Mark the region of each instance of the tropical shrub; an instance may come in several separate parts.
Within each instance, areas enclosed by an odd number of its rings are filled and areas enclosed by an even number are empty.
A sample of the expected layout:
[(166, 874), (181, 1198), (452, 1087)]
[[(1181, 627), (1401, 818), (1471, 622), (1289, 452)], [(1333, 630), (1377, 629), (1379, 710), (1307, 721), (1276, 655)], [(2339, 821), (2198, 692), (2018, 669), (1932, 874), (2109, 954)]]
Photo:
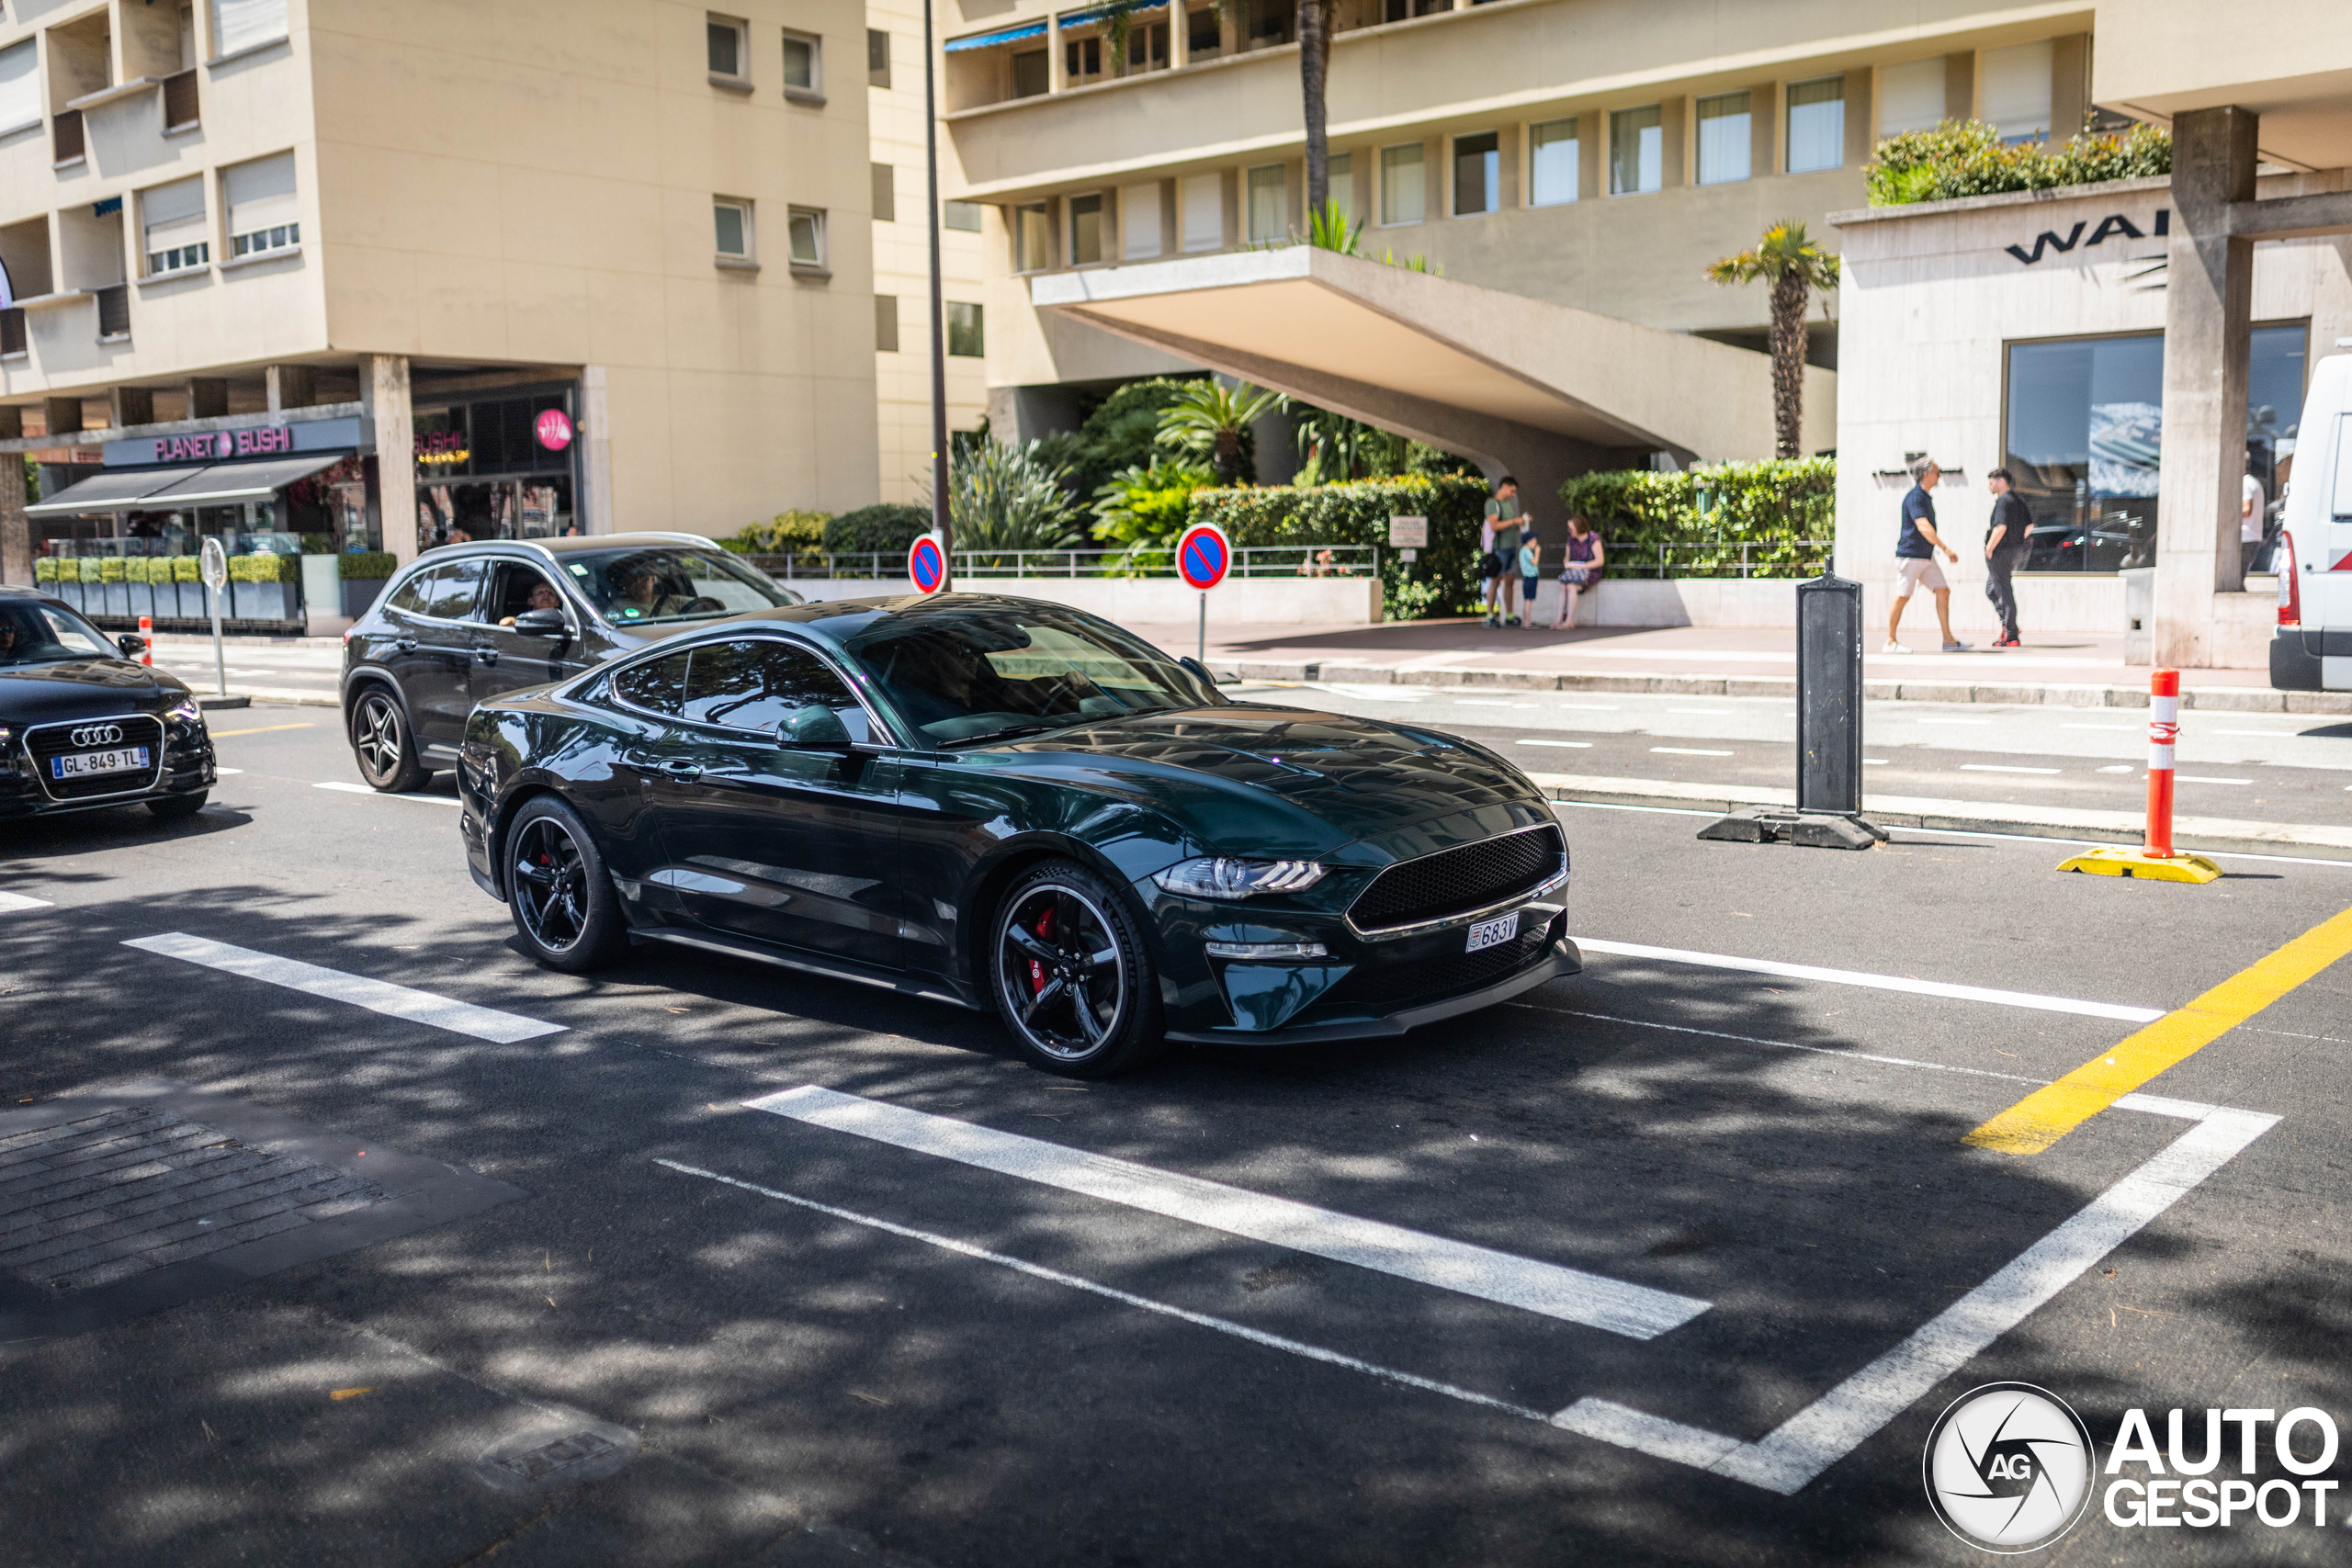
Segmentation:
[(1135, 575), (1170, 571), (1174, 539), (1189, 523), (1193, 495), (1215, 484), (1214, 471), (1203, 465), (1162, 458), (1147, 467), (1131, 465), (1096, 491), (1093, 535), (1099, 540), (1125, 547), (1122, 554), (1105, 565), (1106, 575)]
[(1114, 390), (1088, 414), (1077, 434), (1051, 454), (1070, 466), (1079, 494), (1091, 496), (1128, 468), (1150, 468), (1157, 459), (1156, 439), (1162, 412), (1179, 401), (1196, 382), (1196, 378), (1152, 378), (1127, 382)]
[(1221, 483), (1232, 486), (1245, 481), (1245, 437), (1258, 419), (1284, 406), (1283, 394), (1261, 390), (1245, 381), (1230, 388), (1213, 380), (1189, 382), (1179, 397), (1159, 414), (1156, 442), (1159, 448), (1213, 461)]
[[(387, 581), (397, 568), (397, 558), (390, 552), (367, 552), (346, 551), (337, 556), (339, 579), (345, 581)], [(198, 581), (198, 574), (192, 570), (182, 581)]]
[(839, 554), (881, 553), (887, 556), (903, 556), (917, 538), (932, 530), (933, 517), (930, 509), (899, 503), (876, 503), (836, 516), (825, 524), (822, 541), (824, 549)]
[(2004, 146), (1995, 127), (1982, 120), (1947, 121), (1933, 130), (1900, 133), (1879, 143), (1865, 171), (1871, 206), (1889, 206), (2167, 175), (2172, 171), (2169, 131), (2141, 123), (2122, 131), (2082, 132), (2060, 146), (2040, 140)]
[(116, 583), (128, 581), (128, 562), (124, 558), (118, 556), (100, 557), (99, 581), (103, 583)]
[(256, 552), (231, 557), (229, 560), (229, 574), (232, 581), (256, 583), (268, 583), (296, 581), (299, 573), (299, 557), (267, 552)]
[[(1221, 526), (1238, 547), (1332, 545), (1380, 546), (1385, 613), (1393, 619), (1473, 613), (1478, 604), (1476, 560), (1487, 487), (1482, 479), (1457, 475), (1408, 476), (1306, 487), (1238, 487), (1201, 491), (1192, 497), (1192, 518)], [(1429, 543), (1409, 568), (1387, 544), (1389, 519), (1393, 515), (1420, 515), (1429, 518)]]
[(823, 512), (796, 509), (781, 513), (767, 522), (748, 524), (734, 536), (716, 541), (730, 553), (765, 555), (811, 553), (823, 550), (830, 514)]
[(34, 564), (36, 582), (55, 582), (58, 579), (58, 558), (47, 556), (36, 557)]
[(101, 558), (89, 556), (78, 558), (74, 564), (78, 581), (84, 583), (95, 583), (103, 581)]
[(986, 442), (957, 457), (950, 470), (948, 502), (956, 551), (1069, 549), (1082, 543), (1079, 506), (1069, 491), (1069, 469), (1040, 454), (1035, 442), (1013, 445)]
[[(1775, 576), (1808, 575), (1826, 565), (1822, 551), (1800, 547), (1799, 541), (1826, 541), (1835, 536), (1835, 458), (1806, 458), (1702, 466), (1684, 472), (1619, 470), (1584, 474), (1564, 483), (1559, 495), (1568, 513), (1582, 513), (1604, 539), (1609, 576), (1655, 575), (1658, 546), (1683, 547), (1668, 551), (1670, 575), (1702, 575), (1738, 570), (1745, 545), (1749, 570)], [(1639, 570), (1645, 558), (1651, 570)]]
[[(198, 556), (181, 555), (170, 558), (174, 582), (201, 583), (201, 558)], [(388, 554), (382, 558), (389, 561), (392, 558)]]

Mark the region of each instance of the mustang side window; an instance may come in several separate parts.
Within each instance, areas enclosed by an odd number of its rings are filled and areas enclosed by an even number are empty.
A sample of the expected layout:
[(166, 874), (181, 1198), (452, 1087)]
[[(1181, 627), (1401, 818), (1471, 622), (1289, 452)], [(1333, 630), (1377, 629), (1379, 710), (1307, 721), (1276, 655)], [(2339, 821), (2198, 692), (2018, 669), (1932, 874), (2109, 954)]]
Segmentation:
[(841, 719), (854, 742), (864, 743), (872, 739), (866, 714), (837, 674), (809, 651), (779, 640), (759, 639), (708, 644), (694, 649), (685, 682), (684, 716), (690, 721), (769, 734), (794, 714), (810, 705), (829, 708)]
[(681, 711), (689, 654), (683, 652), (632, 666), (618, 672), (613, 677), (613, 689), (622, 701), (639, 708), (671, 716)]

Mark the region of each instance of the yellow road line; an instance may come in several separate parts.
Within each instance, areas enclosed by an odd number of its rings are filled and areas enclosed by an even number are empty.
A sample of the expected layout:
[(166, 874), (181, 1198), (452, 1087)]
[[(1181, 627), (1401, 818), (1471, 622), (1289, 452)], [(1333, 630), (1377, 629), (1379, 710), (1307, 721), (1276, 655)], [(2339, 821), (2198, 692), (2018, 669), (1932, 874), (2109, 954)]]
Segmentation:
[(214, 730), (210, 732), (214, 739), (315, 727), (310, 723), (291, 723), (236, 730)]
[(2216, 1040), (2352, 952), (2352, 908), (2313, 928), (2049, 1086), (2032, 1093), (1966, 1135), (1965, 1145), (2029, 1156), (2045, 1150), (2077, 1125)]

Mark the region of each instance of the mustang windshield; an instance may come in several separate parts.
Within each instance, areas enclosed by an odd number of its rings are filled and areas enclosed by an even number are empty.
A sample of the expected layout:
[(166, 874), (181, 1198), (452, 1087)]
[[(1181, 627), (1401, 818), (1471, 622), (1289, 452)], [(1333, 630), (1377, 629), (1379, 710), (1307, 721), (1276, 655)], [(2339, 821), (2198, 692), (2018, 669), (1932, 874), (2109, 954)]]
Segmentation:
[(743, 614), (798, 602), (761, 574), (716, 550), (655, 547), (594, 552), (567, 553), (560, 558), (576, 587), (604, 620), (616, 626), (680, 622)]
[(1001, 739), (1134, 713), (1201, 707), (1223, 702), (1211, 685), (1150, 645), (1078, 612), (1032, 604), (960, 604), (951, 602), (913, 605), (878, 621), (848, 641), (849, 650), (902, 715), (933, 741), (949, 744)]
[(119, 658), (119, 649), (101, 634), (67, 610), (51, 604), (0, 603), (0, 668), (96, 658)]

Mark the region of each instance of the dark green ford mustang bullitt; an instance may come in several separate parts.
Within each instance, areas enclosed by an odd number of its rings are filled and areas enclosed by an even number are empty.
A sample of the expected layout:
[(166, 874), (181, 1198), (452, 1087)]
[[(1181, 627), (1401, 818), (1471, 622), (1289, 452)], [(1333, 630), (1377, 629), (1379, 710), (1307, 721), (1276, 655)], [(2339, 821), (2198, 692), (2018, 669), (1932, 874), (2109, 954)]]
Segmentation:
[(696, 628), (559, 684), (496, 698), (475, 708), (461, 750), (462, 829), (475, 880), (511, 905), (521, 940), (546, 964), (584, 971), (635, 940), (677, 943), (998, 1010), (1035, 1064), (1064, 1075), (1099, 1077), (1135, 1067), (1170, 1041), (1283, 1043), (1392, 1034), (1493, 1004), (1580, 966), (1564, 929), (1568, 856), (1557, 818), (1534, 785), (1506, 761), (1461, 739), (1351, 716), (1227, 701), (1193, 661), (1173, 659), (1102, 619), (1057, 605), (980, 593), (794, 605)]

